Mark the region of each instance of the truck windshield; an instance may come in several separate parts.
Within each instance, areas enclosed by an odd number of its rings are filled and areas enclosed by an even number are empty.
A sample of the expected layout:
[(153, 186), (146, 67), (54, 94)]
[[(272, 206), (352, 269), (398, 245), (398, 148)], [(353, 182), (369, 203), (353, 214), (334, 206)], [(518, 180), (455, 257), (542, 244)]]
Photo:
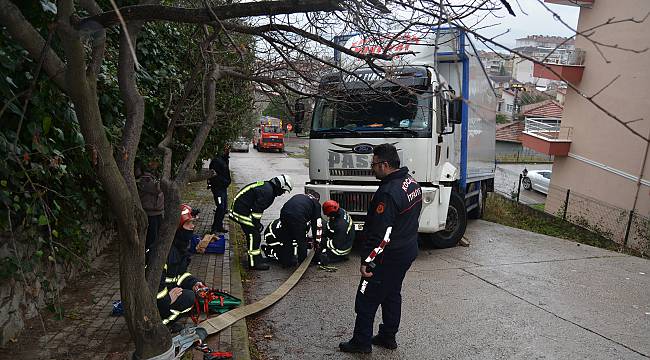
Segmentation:
[[(395, 88), (367, 89), (347, 92), (340, 94), (333, 99), (320, 99), (316, 105), (311, 129), (316, 133), (342, 133), (341, 136), (350, 136), (350, 133), (361, 133), (365, 136), (372, 137), (377, 136), (386, 137), (386, 132), (390, 132), (392, 136), (417, 137), (428, 137), (431, 133), (431, 92), (424, 89), (393, 87)], [(368, 134), (372, 132), (376, 134)]]
[(268, 133), (282, 133), (282, 129), (278, 126), (263, 126), (263, 132)]

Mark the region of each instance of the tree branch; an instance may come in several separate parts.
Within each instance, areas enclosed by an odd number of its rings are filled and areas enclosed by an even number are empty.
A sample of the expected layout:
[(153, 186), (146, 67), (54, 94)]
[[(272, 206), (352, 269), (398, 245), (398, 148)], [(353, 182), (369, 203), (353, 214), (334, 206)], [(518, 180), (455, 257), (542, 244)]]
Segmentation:
[[(183, 114), (183, 109), (192, 93), (197, 86), (199, 77), (203, 68), (203, 63), (197, 63), (190, 78), (185, 82), (183, 94), (179, 101), (175, 111), (167, 126), (167, 130), (163, 139), (158, 145), (158, 149), (163, 152), (163, 169), (161, 179), (170, 183), (171, 187), (172, 175), (172, 151), (170, 146), (172, 141), (175, 127), (177, 123)], [(214, 33), (200, 44), (200, 48), (206, 48), (212, 40), (218, 35)]]
[(120, 148), (117, 150), (122, 153), (116, 159), (119, 168), (133, 196), (138, 197), (137, 190), (133, 173), (133, 166), (141, 135), (142, 129), (144, 122), (144, 100), (137, 87), (135, 74), (136, 60), (133, 55), (131, 45), (135, 46), (138, 35), (143, 25), (143, 22), (132, 22), (121, 32), (120, 41), (118, 73), (118, 82), (121, 96), (124, 102), (126, 110), (126, 119), (123, 130)]
[[(96, 77), (100, 72), (106, 46), (106, 30), (103, 27), (92, 34), (92, 49), (91, 60), (87, 69), (87, 76), (92, 76)], [(82, 7), (92, 15), (97, 15), (103, 12), (102, 10), (94, 0), (80, 0), (79, 2)]]
[(67, 90), (64, 73), (65, 73), (65, 65), (55, 52), (48, 46), (46, 48), (46, 42), (33, 26), (25, 18), (19, 9), (10, 0), (0, 0), (0, 23), (7, 27), (7, 29), (14, 40), (28, 51), (33, 59), (38, 60), (44, 50), (43, 68), (56, 85), (66, 93)]
[(346, 54), (361, 59), (363, 59), (370, 63), (373, 59), (390, 60), (396, 56), (403, 55), (406, 53), (398, 53), (390, 55), (380, 54), (361, 54), (334, 42), (326, 39), (320, 36), (296, 27), (288, 25), (276, 24), (268, 24), (256, 27), (250, 27), (229, 22), (222, 25), (229, 30), (252, 35), (261, 35), (268, 32), (291, 32), (318, 43), (322, 44)]
[(464, 31), (473, 35), (482, 41), (487, 42), (497, 47), (501, 48), (532, 62), (540, 65), (566, 83), (568, 87), (575, 91), (579, 95), (603, 113), (623, 126), (636, 136), (645, 141), (650, 141), (650, 139), (647, 138), (641, 133), (630, 126), (628, 121), (623, 120), (607, 109), (602, 105), (594, 100), (592, 95), (591, 97), (587, 95), (576, 86), (568, 81), (550, 66), (522, 53), (509, 48), (466, 27), (463, 27)]
[[(280, 1), (266, 1), (232, 4), (212, 7), (213, 11), (219, 15), (220, 20), (255, 16), (266, 16), (321, 11), (332, 11), (341, 10), (342, 0), (284, 0)], [(170, 21), (178, 23), (193, 23), (204, 24), (213, 22), (214, 20), (208, 8), (190, 9), (156, 5), (136, 5), (123, 7), (119, 9), (123, 17), (127, 21), (139, 20), (146, 21)], [(84, 18), (74, 25), (79, 29), (100, 25), (104, 27), (109, 27), (118, 23), (118, 16), (116, 11), (110, 11), (101, 14)]]
[(205, 94), (206, 100), (206, 113), (204, 121), (202, 125), (197, 132), (191, 147), (184, 160), (179, 167), (176, 178), (174, 182), (181, 186), (187, 182), (190, 176), (190, 170), (194, 164), (216, 120), (216, 82), (221, 77), (221, 73), (218, 68), (218, 65), (213, 62), (208, 77)]

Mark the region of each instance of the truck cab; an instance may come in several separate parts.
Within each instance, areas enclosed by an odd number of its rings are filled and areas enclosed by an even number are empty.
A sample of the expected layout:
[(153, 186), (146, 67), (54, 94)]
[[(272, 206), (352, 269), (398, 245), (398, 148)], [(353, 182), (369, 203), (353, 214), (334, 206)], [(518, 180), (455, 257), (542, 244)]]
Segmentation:
[[(397, 148), (401, 163), (420, 184), (423, 192), (423, 206), (420, 218), (419, 232), (437, 247), (455, 246), (464, 233), (467, 217), (480, 217), (486, 192), (493, 188), (494, 168), (494, 133), (496, 114), (496, 96), (474, 52), (470, 53), (459, 37), (465, 35), (457, 31), (447, 32), (456, 43), (456, 50), (445, 56), (434, 55), (430, 48), (418, 49), (416, 59), (403, 59), (398, 63), (383, 64), (383, 69), (356, 67), (353, 71), (333, 73), (321, 79), (319, 91), (320, 95), (314, 106), (310, 139), (309, 181), (304, 190), (318, 197), (321, 202), (332, 199), (349, 212), (355, 221), (355, 230), (362, 230), (368, 205), (379, 184), (370, 167), (374, 146), (384, 143), (391, 143)], [(346, 46), (354, 50), (357, 43), (371, 46), (358, 35), (347, 39)], [(409, 42), (419, 38), (418, 44), (423, 46), (425, 38), (409, 34)], [(476, 83), (470, 85), (470, 76)], [(357, 46), (359, 52), (365, 51)]]

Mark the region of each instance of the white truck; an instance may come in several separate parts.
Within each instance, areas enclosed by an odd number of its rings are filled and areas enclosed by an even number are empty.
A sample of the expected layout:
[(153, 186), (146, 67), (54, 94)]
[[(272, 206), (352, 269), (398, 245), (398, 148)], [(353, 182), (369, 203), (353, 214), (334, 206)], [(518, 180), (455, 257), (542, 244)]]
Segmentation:
[[(479, 59), (475, 48), (467, 35), (457, 28), (433, 29), (427, 34), (402, 33), (398, 36), (367, 39), (362, 35), (338, 37), (339, 43), (359, 53), (404, 53), (388, 61), (379, 62), (381, 69), (368, 67), (356, 58), (335, 51), (335, 59), (345, 70), (322, 77), (319, 91), (321, 96), (315, 102), (309, 140), (309, 180), (304, 191), (315, 195), (323, 202), (329, 199), (335, 200), (353, 216), (356, 230), (361, 230), (370, 200), (379, 185), (370, 168), (373, 146), (384, 143), (395, 144), (403, 166), (407, 166), (424, 191), (419, 233), (435, 247), (442, 248), (455, 246), (464, 234), (468, 218), (481, 218), (487, 191), (493, 191), (495, 160), (496, 94)], [(304, 104), (296, 103), (296, 121), (301, 122), (304, 112)]]

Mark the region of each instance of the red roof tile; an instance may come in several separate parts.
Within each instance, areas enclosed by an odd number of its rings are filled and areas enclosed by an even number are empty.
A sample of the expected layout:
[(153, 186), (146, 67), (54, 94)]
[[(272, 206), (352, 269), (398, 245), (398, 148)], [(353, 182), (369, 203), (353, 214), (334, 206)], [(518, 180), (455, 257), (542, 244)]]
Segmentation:
[(521, 143), (521, 134), (524, 129), (524, 122), (519, 121), (502, 124), (498, 124), (496, 131), (496, 140), (501, 141)]
[(562, 118), (562, 115), (564, 107), (555, 101), (553, 100), (546, 100), (541, 102), (524, 106), (522, 109), (522, 114), (526, 117), (532, 117), (555, 118)]

